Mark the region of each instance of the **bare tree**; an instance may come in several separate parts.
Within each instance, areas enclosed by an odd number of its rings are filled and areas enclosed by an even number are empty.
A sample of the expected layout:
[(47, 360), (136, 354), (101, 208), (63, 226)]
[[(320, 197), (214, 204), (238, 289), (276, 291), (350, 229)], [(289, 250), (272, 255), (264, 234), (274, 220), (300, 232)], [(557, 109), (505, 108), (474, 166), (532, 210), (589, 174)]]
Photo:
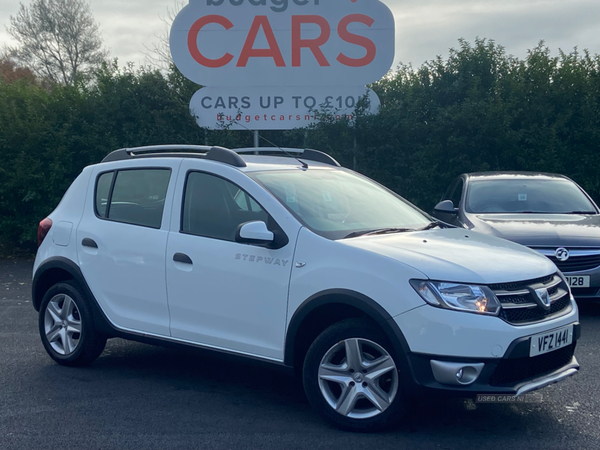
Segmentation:
[(146, 47), (145, 55), (147, 64), (151, 66), (157, 67), (162, 70), (169, 70), (173, 64), (173, 60), (171, 55), (169, 38), (170, 34), (170, 30), (173, 22), (179, 13), (187, 3), (185, 0), (173, 0), (173, 4), (167, 8), (165, 16), (159, 16), (165, 27), (164, 33), (155, 36), (158, 41), (150, 48)]
[(33, 0), (30, 6), (26, 7), (21, 2), (18, 14), (10, 17), (10, 26), (7, 30), (19, 45), (11, 49), (12, 55), (40, 76), (62, 84), (73, 84), (78, 77), (86, 74), (105, 60), (107, 53), (102, 47), (102, 41), (98, 25), (94, 21), (89, 3), (84, 0)]

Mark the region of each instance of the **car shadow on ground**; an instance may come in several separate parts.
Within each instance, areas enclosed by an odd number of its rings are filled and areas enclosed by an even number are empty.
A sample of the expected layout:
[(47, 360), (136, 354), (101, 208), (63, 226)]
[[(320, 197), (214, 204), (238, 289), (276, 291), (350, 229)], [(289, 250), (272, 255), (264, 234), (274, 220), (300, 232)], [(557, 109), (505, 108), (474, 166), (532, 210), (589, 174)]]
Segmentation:
[[(67, 382), (75, 396), (80, 388), (84, 394), (95, 383), (99, 391), (85, 394), (94, 397), (104, 397), (103, 391), (120, 392), (118, 401), (112, 396), (115, 410), (126, 409), (136, 402), (136, 411), (145, 410), (168, 413), (176, 403), (177, 414), (185, 418), (198, 414), (198, 404), (211, 412), (204, 420), (216, 423), (227, 423), (252, 419), (259, 429), (274, 432), (288, 426), (305, 427), (307, 431), (337, 431), (320, 419), (310, 406), (304, 395), (301, 384), (296, 378), (282, 369), (267, 364), (202, 350), (170, 349), (114, 339), (110, 341), (103, 355), (90, 367), (79, 369), (66, 368), (51, 363), (43, 368), (45, 379), (54, 379), (58, 389)], [(420, 436), (426, 435), (428, 439), (438, 439), (462, 434), (476, 436), (482, 434), (512, 439), (540, 434), (550, 440), (554, 434), (562, 440), (571, 431), (557, 419), (550, 406), (551, 396), (543, 403), (506, 404), (477, 404), (471, 400), (442, 398), (428, 398), (412, 402), (406, 415), (397, 425), (382, 434)]]

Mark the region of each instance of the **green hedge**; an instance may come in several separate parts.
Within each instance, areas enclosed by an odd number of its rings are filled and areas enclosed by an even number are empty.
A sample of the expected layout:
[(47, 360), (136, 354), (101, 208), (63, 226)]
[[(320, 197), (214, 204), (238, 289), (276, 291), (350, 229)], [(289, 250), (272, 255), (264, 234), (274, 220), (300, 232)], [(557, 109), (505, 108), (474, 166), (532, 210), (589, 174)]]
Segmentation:
[[(383, 102), (380, 114), (373, 116), (358, 115), (356, 123), (323, 123), (306, 130), (274, 131), (261, 133), (268, 139), (282, 146), (316, 148), (330, 153), (345, 166), (355, 168), (391, 188), (429, 212), (451, 180), (462, 172), (490, 170), (532, 170), (564, 173), (579, 183), (598, 201), (600, 194), (600, 57), (576, 52), (554, 56), (541, 43), (522, 60), (507, 55), (502, 47), (491, 41), (477, 40), (473, 45), (461, 40), (448, 58), (429, 62), (417, 69), (407, 66), (401, 67), (372, 86)], [(231, 147), (252, 146), (253, 136), (249, 132), (207, 131), (198, 127), (188, 111), (189, 100), (198, 87), (187, 81), (175, 70), (167, 75), (147, 69), (119, 68), (115, 63), (104, 67), (90, 84), (71, 87), (57, 86), (45, 88), (27, 78), (9, 83), (0, 77), (0, 252), (11, 253), (17, 249), (34, 250), (37, 223), (54, 209), (69, 184), (86, 165), (98, 162), (109, 152), (120, 147), (173, 143), (211, 144)]]

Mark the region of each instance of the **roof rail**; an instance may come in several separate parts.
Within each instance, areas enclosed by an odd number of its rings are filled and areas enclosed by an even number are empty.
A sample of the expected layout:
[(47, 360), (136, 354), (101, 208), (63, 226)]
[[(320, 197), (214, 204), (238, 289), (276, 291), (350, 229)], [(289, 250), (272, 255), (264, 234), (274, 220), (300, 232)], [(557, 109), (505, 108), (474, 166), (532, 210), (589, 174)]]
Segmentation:
[(159, 145), (157, 146), (151, 146), (131, 148), (125, 148), (114, 151), (105, 157), (102, 162), (108, 162), (119, 161), (137, 158), (147, 158), (165, 156), (194, 156), (209, 160), (225, 163), (235, 167), (246, 167), (245, 163), (239, 155), (235, 152), (226, 148), (214, 146), (180, 145)]
[(318, 162), (338, 167), (342, 166), (331, 156), (321, 151), (310, 149), (284, 148), (276, 147), (252, 147), (248, 148), (233, 149), (233, 151), (239, 154), (262, 154), (266, 153), (271, 154), (275, 154), (279, 156), (285, 156), (300, 157), (306, 160)]

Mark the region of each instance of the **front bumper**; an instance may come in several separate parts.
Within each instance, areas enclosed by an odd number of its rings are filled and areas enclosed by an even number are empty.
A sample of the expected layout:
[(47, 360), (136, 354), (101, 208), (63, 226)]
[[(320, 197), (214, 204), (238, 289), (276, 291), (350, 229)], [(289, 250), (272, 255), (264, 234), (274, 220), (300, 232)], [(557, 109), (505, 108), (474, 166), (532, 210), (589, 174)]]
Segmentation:
[[(595, 287), (583, 288), (571, 288), (572, 293), (574, 297), (578, 300), (593, 301), (600, 301), (600, 287), (596, 286)], [(566, 274), (573, 277), (577, 275)]]
[[(555, 254), (556, 247), (545, 248), (529, 247), (539, 252), (550, 259), (559, 269), (566, 276), (574, 277), (583, 276), (590, 278), (590, 287), (571, 287), (571, 291), (574, 297), (578, 300), (600, 300), (600, 249), (594, 248), (575, 248), (567, 247), (573, 256), (565, 262), (557, 261)], [(579, 251), (580, 255), (576, 255)]]
[[(535, 357), (529, 357), (530, 337), (523, 337), (513, 342), (506, 353), (502, 358), (464, 358), (412, 353), (408, 355), (413, 381), (417, 387), (430, 393), (443, 394), (464, 397), (474, 397), (479, 394), (521, 395), (560, 381), (578, 372), (579, 365), (574, 355), (577, 340), (581, 332), (580, 323), (574, 324), (573, 343), (569, 346)], [(465, 386), (460, 386), (441, 383), (437, 380), (432, 368), (432, 361), (449, 362), (448, 367), (454, 367), (452, 363), (476, 366), (484, 364), (475, 382)]]
[(563, 275), (572, 277), (583, 276), (590, 276), (590, 287), (571, 287), (572, 296), (576, 298), (574, 299), (581, 300), (600, 301), (600, 268), (595, 268), (597, 269), (574, 272), (563, 272)]

